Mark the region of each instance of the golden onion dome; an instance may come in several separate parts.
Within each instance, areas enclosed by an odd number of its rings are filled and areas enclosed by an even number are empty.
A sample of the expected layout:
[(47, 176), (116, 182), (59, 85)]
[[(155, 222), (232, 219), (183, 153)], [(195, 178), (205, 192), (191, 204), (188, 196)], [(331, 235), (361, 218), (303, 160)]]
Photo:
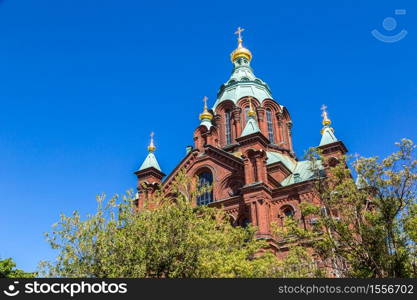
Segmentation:
[(208, 98), (206, 97), (203, 98), (204, 104), (204, 108), (203, 112), (199, 115), (200, 120), (206, 119), (211, 120), (213, 119), (213, 115), (208, 111), (207, 102)]
[(231, 59), (233, 63), (237, 58), (238, 58), (242, 57), (247, 59), (249, 62), (252, 58), (252, 54), (250, 50), (244, 47), (243, 48), (242, 42), (243, 42), (241, 33), (245, 30), (244, 29), (239, 27), (238, 27), (237, 31), (234, 33), (238, 35), (238, 46), (231, 54)]
[(249, 62), (252, 58), (252, 54), (250, 50), (242, 46), (242, 42), (243, 41), (239, 40), (238, 48), (234, 50), (231, 54), (231, 59), (233, 63), (237, 58), (243, 57), (241, 58), (246, 58)]

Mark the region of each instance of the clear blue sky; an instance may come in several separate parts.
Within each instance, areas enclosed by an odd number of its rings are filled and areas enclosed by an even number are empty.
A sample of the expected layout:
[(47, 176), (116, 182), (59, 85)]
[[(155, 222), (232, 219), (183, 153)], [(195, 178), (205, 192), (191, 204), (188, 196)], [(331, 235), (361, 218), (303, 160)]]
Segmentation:
[[(320, 105), (326, 103), (338, 138), (343, 140), (352, 153), (383, 156), (394, 150), (393, 143), (404, 136), (417, 140), (417, 46), (417, 2), (412, 1), (206, 1), (182, 2), (94, 0), (0, 0), (0, 257), (13, 257), (21, 268), (34, 271), (39, 260), (55, 257), (42, 235), (58, 220), (59, 214), (80, 210), (82, 214), (95, 211), (95, 194), (104, 192), (109, 195), (135, 187), (134, 171), (144, 160), (150, 131), (154, 131), (158, 148), (156, 155), (165, 173), (169, 173), (185, 154), (185, 145), (192, 144), (193, 131), (197, 125), (204, 94), (213, 105), (218, 87), (229, 78), (231, 68), (229, 55), (236, 45), (234, 31), (237, 26), (244, 26), (244, 43), (254, 54), (252, 65), (256, 74), (270, 85), (275, 99), (289, 108), (294, 124), (294, 142), (297, 153), (302, 156), (305, 149), (319, 143), (321, 126)], [(398, 43), (383, 43), (370, 35), (373, 28), (391, 36), (405, 29), (409, 34)], [(381, 23), (386, 17), (395, 17), (398, 27), (388, 32)], [(394, 15), (394, 9), (406, 9), (406, 15)]]

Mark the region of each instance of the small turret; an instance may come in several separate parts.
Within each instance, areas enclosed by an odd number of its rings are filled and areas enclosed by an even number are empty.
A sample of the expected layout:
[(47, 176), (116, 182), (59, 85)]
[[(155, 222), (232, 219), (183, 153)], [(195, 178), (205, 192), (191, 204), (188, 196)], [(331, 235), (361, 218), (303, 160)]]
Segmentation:
[(160, 184), (162, 179), (165, 175), (161, 169), (154, 153), (156, 149), (154, 142), (154, 134), (152, 131), (150, 143), (148, 147), (148, 154), (138, 171), (135, 172), (138, 178), (138, 188), (140, 191), (142, 183), (152, 184), (156, 184), (154, 183)]
[(165, 175), (161, 170), (161, 169), (154, 153), (156, 149), (154, 142), (154, 134), (152, 131), (150, 143), (148, 147), (148, 154), (138, 171), (134, 172), (138, 179), (137, 189), (138, 191), (135, 197), (136, 201), (137, 209), (141, 209), (144, 207), (145, 203), (151, 196), (162, 184), (162, 179)]
[(331, 126), (331, 121), (328, 116), (327, 107), (326, 105), (322, 105), (321, 109), (323, 118), (322, 123), (323, 127), (321, 131), (322, 137), (318, 148), (322, 150), (324, 156), (335, 156), (339, 158), (341, 157), (348, 151), (343, 142), (338, 140), (334, 134), (334, 130)]
[(213, 116), (208, 110), (207, 103), (208, 98), (206, 96), (203, 98), (204, 104), (204, 109), (202, 113), (201, 113), (199, 117), (201, 122), (200, 125), (202, 125), (206, 126), (209, 131), (212, 126), (212, 122)]
[(323, 127), (321, 131), (322, 137), (319, 146), (321, 146), (333, 143), (338, 141), (334, 133), (334, 129), (329, 125), (331, 125), (331, 121), (328, 116), (328, 114), (326, 110), (328, 106), (322, 105), (321, 110), (322, 108), (322, 112), (323, 122), (322, 120)]

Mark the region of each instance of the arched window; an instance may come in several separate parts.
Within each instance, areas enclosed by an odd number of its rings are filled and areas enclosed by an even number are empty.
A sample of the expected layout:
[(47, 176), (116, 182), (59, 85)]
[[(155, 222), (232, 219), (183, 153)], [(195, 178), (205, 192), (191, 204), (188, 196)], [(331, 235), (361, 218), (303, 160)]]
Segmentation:
[[(197, 187), (201, 188), (209, 186), (212, 186), (213, 182), (213, 176), (211, 172), (207, 172), (200, 173), (198, 176), (199, 183)], [(206, 205), (212, 202), (213, 202), (213, 195), (212, 190), (210, 190), (198, 196), (197, 201), (197, 205)]]
[(245, 119), (245, 125), (248, 121), (248, 118), (249, 106), (248, 106), (244, 108), (244, 115), (245, 113), (244, 117), (245, 115), (244, 121)]
[(285, 206), (281, 208), (281, 210), (284, 216), (288, 218), (292, 218), (294, 216), (295, 212), (293, 208), (289, 205), (285, 205)]
[(228, 145), (232, 143), (231, 125), (231, 112), (230, 110), (226, 110), (225, 115), (225, 126), (226, 144)]
[(274, 131), (273, 128), (272, 113), (270, 109), (268, 109), (266, 110), (267, 122), (268, 134), (270, 142), (273, 144), (275, 143)]

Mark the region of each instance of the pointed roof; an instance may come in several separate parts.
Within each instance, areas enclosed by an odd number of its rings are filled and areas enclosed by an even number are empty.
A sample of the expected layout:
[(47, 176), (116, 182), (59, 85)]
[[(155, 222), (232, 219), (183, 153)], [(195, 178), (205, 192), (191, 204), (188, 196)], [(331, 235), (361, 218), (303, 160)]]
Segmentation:
[(145, 169), (153, 167), (158, 170), (161, 171), (161, 169), (157, 160), (155, 156), (151, 151), (147, 156), (139, 169), (140, 171)]
[(213, 126), (212, 123), (213, 116), (212, 115), (208, 110), (207, 103), (208, 98), (206, 96), (203, 98), (204, 104), (204, 109), (202, 113), (201, 113), (199, 117), (201, 121), (200, 124), (201, 125), (205, 126), (209, 131), (212, 126)]
[(322, 120), (323, 127), (321, 131), (322, 135), (322, 137), (319, 146), (321, 146), (333, 143), (338, 141), (334, 133), (334, 129), (329, 125), (331, 125), (331, 121), (328, 116), (328, 114), (326, 110), (328, 106), (322, 105), (321, 109), (322, 109), (323, 113), (322, 111), (323, 122)]
[(333, 143), (338, 141), (338, 140), (335, 135), (334, 132), (333, 128), (329, 127), (324, 127), (326, 128), (323, 128), (321, 140), (319, 146), (321, 146)]
[(153, 152), (157, 149), (156, 148), (154, 144), (154, 140), (153, 139), (154, 134), (152, 131), (151, 136), (151, 140), (149, 145), (148, 148), (149, 153), (148, 154), (138, 171), (141, 171), (152, 167), (162, 172), (156, 157)]
[(243, 131), (241, 135), (241, 137), (249, 135), (260, 131), (258, 124), (255, 118), (256, 114), (257, 113), (253, 110), (252, 103), (251, 99), (249, 99), (249, 103), (250, 107), (247, 116), (248, 120)]
[(256, 120), (252, 117), (250, 117), (241, 135), (241, 137), (249, 135), (256, 132), (260, 132), (260, 130)]

